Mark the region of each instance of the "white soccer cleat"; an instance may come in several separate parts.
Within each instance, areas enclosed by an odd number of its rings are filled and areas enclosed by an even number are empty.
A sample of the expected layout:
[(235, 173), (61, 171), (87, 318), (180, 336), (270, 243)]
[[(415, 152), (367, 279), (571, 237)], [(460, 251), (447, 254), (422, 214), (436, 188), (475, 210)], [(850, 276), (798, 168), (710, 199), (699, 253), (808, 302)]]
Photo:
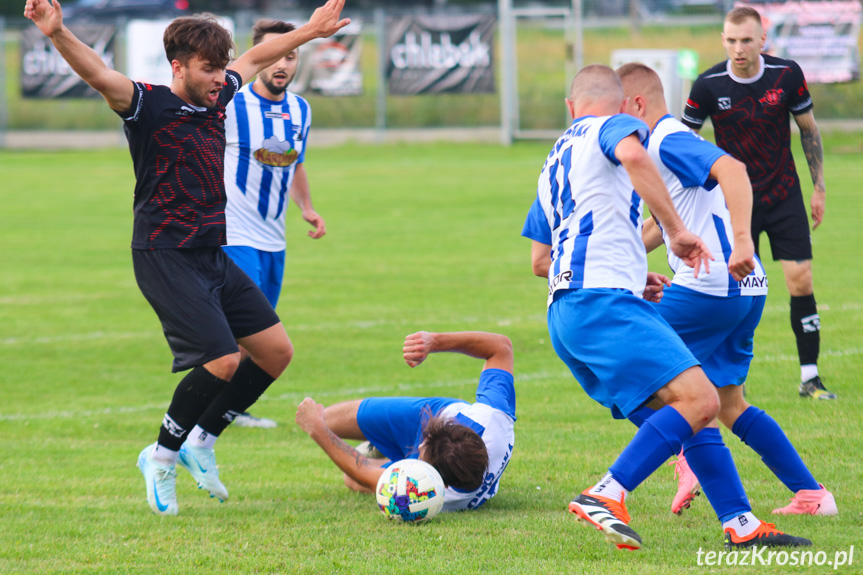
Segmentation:
[(199, 489), (205, 489), (210, 493), (210, 497), (214, 497), (223, 502), (227, 500), (229, 496), (227, 489), (219, 479), (219, 474), (213, 449), (189, 447), (185, 442), (179, 450), (179, 463), (188, 470), (196, 481)]
[(276, 428), (278, 425), (276, 421), (270, 419), (257, 417), (247, 412), (245, 412), (236, 416), (231, 425), (236, 426), (250, 428), (263, 428), (267, 429)]
[(356, 446), (355, 449), (359, 454), (367, 458), (372, 459), (384, 459), (387, 457), (381, 452), (373, 445), (368, 441), (364, 441)]
[(152, 458), (152, 452), (156, 444), (152, 444), (144, 448), (139, 455), (137, 466), (143, 474), (145, 480), (147, 500), (153, 512), (159, 515), (178, 515), (178, 508), (176, 493), (176, 469), (174, 465), (168, 466), (155, 462)]

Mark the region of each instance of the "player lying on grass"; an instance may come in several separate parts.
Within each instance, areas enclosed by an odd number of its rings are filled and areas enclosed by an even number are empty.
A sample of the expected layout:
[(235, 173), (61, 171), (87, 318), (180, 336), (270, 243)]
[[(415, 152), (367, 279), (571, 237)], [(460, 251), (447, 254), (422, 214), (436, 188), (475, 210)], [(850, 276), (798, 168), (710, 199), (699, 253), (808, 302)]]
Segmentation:
[[(694, 278), (693, 270), (669, 251), (668, 260), (675, 276), (657, 309), (702, 364), (703, 370), (718, 391), (720, 401), (719, 420), (757, 453), (770, 470), (795, 494), (790, 505), (772, 511), (776, 514), (834, 515), (838, 512), (833, 495), (816, 481), (777, 422), (769, 414), (745, 401), (743, 390), (753, 353), (753, 339), (767, 296), (767, 277), (755, 251), (750, 229), (752, 191), (745, 165), (694, 133), (668, 114), (662, 83), (657, 73), (645, 65), (632, 63), (617, 69), (627, 101), (625, 112), (644, 121), (651, 129), (648, 151), (665, 182), (675, 206), (686, 226), (700, 235), (715, 256), (710, 273)], [(700, 471), (720, 458), (714, 450), (725, 450), (716, 420), (685, 444), (685, 454), (676, 463), (680, 485), (671, 510), (680, 514), (698, 492)], [(669, 240), (653, 219), (644, 224), (643, 237), (647, 251), (651, 251)], [(629, 418), (639, 425), (654, 412), (646, 407)], [(725, 484), (703, 483), (704, 490), (725, 490)]]
[[(326, 408), (308, 397), (297, 407), (296, 422), (327, 454), (344, 473), (345, 484), (355, 491), (373, 493), (379, 479), (388, 463), (407, 458), (417, 458), (433, 464), (446, 484), (444, 511), (475, 509), (497, 494), (500, 478), (510, 462), (514, 443), (515, 401), (512, 344), (505, 335), (482, 332), (463, 332), (441, 333), (419, 332), (406, 336), (402, 355), (410, 367), (417, 367), (433, 352), (456, 352), (484, 360), (474, 403), (448, 397), (375, 397), (344, 402)], [(343, 439), (366, 440), (380, 452), (381, 459), (370, 459)]]

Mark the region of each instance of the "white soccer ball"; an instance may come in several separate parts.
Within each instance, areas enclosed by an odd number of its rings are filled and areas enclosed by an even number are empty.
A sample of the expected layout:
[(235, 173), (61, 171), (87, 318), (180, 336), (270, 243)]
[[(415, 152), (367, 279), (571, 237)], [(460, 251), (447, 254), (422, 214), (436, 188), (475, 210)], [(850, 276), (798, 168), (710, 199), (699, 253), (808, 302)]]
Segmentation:
[(375, 493), (376, 501), (381, 511), (388, 519), (400, 522), (413, 523), (430, 520), (440, 512), (444, 503), (444, 483), (440, 475), (434, 467), (428, 463), (417, 459), (404, 459), (395, 462), (385, 469), (378, 482)]

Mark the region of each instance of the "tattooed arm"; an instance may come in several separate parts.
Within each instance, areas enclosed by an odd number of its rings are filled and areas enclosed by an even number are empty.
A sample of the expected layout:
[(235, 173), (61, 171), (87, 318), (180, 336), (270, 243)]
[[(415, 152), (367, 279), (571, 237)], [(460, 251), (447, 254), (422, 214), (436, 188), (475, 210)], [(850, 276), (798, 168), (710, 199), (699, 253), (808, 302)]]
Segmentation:
[(802, 147), (805, 155), (811, 176), (814, 190), (811, 200), (811, 215), (813, 222), (813, 229), (817, 228), (823, 220), (826, 201), (826, 191), (823, 170), (823, 146), (821, 136), (812, 111), (793, 116), (800, 130)]
[(299, 404), (296, 415), (296, 422), (324, 451), (337, 466), (345, 473), (345, 484), (353, 490), (371, 493), (375, 490), (378, 480), (384, 471), (376, 460), (369, 460), (340, 438), (326, 425), (324, 418), (324, 406), (307, 397)]

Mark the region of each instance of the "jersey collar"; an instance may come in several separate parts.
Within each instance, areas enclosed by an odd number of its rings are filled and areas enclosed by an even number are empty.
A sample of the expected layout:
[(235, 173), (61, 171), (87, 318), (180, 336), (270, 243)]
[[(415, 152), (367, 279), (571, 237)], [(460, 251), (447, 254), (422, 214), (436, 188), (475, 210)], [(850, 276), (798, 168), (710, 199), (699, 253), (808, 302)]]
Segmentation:
[(254, 83), (249, 85), (249, 91), (263, 103), (271, 105), (285, 105), (287, 101), (288, 95), (287, 89), (284, 94), (282, 99), (278, 101), (269, 99), (257, 93), (254, 88)]
[(751, 84), (756, 82), (762, 78), (765, 70), (765, 64), (763, 56), (759, 55), (759, 70), (757, 74), (749, 78), (742, 78), (738, 77), (733, 73), (730, 59), (728, 60), (726, 65), (727, 71), (732, 80), (741, 84)]
[(669, 114), (666, 114), (658, 120), (651, 130), (651, 133), (653, 133), (659, 125), (659, 124), (668, 119), (673, 119), (673, 116)]

